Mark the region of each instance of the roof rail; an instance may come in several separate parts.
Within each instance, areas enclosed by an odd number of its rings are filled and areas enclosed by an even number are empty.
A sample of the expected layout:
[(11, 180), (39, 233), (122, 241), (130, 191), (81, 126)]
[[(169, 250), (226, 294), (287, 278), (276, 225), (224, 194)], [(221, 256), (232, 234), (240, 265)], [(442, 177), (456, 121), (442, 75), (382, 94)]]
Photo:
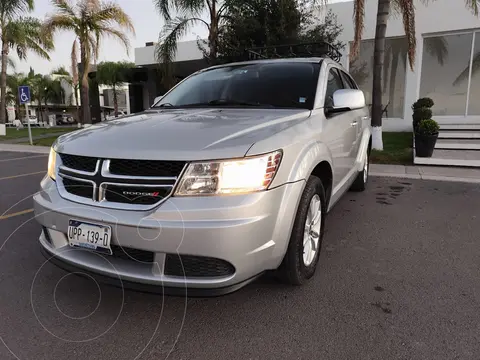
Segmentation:
[(339, 62), (341, 58), (341, 54), (334, 46), (327, 42), (312, 42), (310, 43), (303, 43), (258, 47), (246, 48), (245, 51), (246, 60), (272, 59), (277, 58), (288, 58), (311, 57), (328, 57), (335, 61)]

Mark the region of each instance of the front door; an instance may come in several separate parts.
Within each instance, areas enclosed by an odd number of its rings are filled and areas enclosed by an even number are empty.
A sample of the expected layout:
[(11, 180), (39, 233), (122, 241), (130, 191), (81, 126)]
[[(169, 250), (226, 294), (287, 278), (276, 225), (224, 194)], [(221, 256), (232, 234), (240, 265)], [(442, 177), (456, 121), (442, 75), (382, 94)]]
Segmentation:
[[(324, 136), (323, 141), (327, 143), (332, 153), (333, 168), (334, 174), (333, 178), (334, 188), (343, 181), (351, 169), (353, 168), (355, 159), (353, 155), (355, 152), (355, 147), (357, 136), (357, 128), (355, 111), (346, 111), (348, 112), (334, 113), (326, 116), (326, 125), (322, 132)], [(338, 70), (332, 67), (328, 72), (328, 78), (324, 108), (328, 108), (333, 106), (333, 93), (338, 90), (345, 88)]]

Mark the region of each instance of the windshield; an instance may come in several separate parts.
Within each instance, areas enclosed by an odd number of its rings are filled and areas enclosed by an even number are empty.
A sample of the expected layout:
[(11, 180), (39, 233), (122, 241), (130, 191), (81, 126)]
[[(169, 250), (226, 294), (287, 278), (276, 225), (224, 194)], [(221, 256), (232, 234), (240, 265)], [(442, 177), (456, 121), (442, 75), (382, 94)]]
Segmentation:
[(316, 90), (320, 64), (316, 63), (290, 62), (286, 63), (267, 63), (245, 64), (223, 67), (205, 71), (188, 78), (163, 97), (154, 107), (195, 107), (224, 106), (282, 108), (295, 108), (312, 109)]

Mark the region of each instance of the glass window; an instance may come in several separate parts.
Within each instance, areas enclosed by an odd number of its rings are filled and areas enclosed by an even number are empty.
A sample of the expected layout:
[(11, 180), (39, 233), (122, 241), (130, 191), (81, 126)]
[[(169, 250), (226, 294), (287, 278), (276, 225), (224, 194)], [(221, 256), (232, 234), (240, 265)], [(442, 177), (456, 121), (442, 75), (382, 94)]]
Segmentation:
[(334, 92), (340, 89), (344, 89), (343, 85), (342, 80), (338, 71), (336, 68), (331, 68), (329, 71), (327, 86), (325, 97), (325, 103), (324, 107), (326, 108), (329, 107), (333, 107), (333, 96)]
[[(480, 32), (475, 32), (474, 48), (470, 88), (468, 110), (467, 115), (480, 115), (480, 101), (477, 100), (480, 99)], [(461, 82), (465, 82), (468, 75), (469, 70), (466, 66), (456, 79), (456, 83)]]
[[(397, 38), (387, 38), (385, 45), (385, 60), (384, 73), (382, 74), (383, 84), (382, 104), (385, 111), (383, 116), (403, 118), (404, 114), (405, 81), (406, 71), (406, 62), (408, 46), (405, 36)], [(371, 106), (371, 94), (373, 86), (373, 70), (374, 40), (362, 40), (360, 46), (360, 52), (357, 58), (351, 61), (349, 67), (349, 71), (359, 88), (364, 92), (367, 105)]]
[(268, 63), (246, 64), (222, 67), (204, 71), (187, 79), (176, 87), (161, 100), (155, 107), (162, 106), (186, 107), (233, 106), (250, 106), (284, 108), (299, 108), (312, 109), (316, 92), (320, 63), (289, 62)]
[(345, 73), (344, 71), (340, 71), (340, 72), (345, 88), (350, 89), (357, 89), (357, 88), (350, 76)]
[[(432, 110), (434, 115), (465, 115), (468, 81), (468, 72), (470, 60), (473, 33), (467, 34), (457, 34), (424, 38), (421, 73), (420, 97), (431, 97), (435, 104)], [(461, 75), (466, 73), (466, 77)]]

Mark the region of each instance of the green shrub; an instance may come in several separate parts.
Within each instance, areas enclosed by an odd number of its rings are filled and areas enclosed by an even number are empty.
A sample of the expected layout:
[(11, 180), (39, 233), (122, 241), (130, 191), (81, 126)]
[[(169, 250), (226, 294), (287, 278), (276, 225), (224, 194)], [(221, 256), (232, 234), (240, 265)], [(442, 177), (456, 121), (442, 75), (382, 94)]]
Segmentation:
[(413, 120), (413, 128), (417, 130), (418, 125), (422, 120), (431, 119), (432, 117), (432, 110), (428, 108), (424, 107), (425, 108), (419, 108), (415, 109), (413, 115), (412, 114)]
[(432, 99), (427, 97), (423, 98), (421, 98), (416, 101), (412, 106), (412, 108), (415, 112), (416, 109), (425, 108), (430, 108), (434, 106), (434, 103)]
[(417, 133), (421, 135), (434, 135), (438, 133), (440, 128), (438, 124), (435, 120), (431, 119), (424, 119), (419, 122), (417, 130)]

